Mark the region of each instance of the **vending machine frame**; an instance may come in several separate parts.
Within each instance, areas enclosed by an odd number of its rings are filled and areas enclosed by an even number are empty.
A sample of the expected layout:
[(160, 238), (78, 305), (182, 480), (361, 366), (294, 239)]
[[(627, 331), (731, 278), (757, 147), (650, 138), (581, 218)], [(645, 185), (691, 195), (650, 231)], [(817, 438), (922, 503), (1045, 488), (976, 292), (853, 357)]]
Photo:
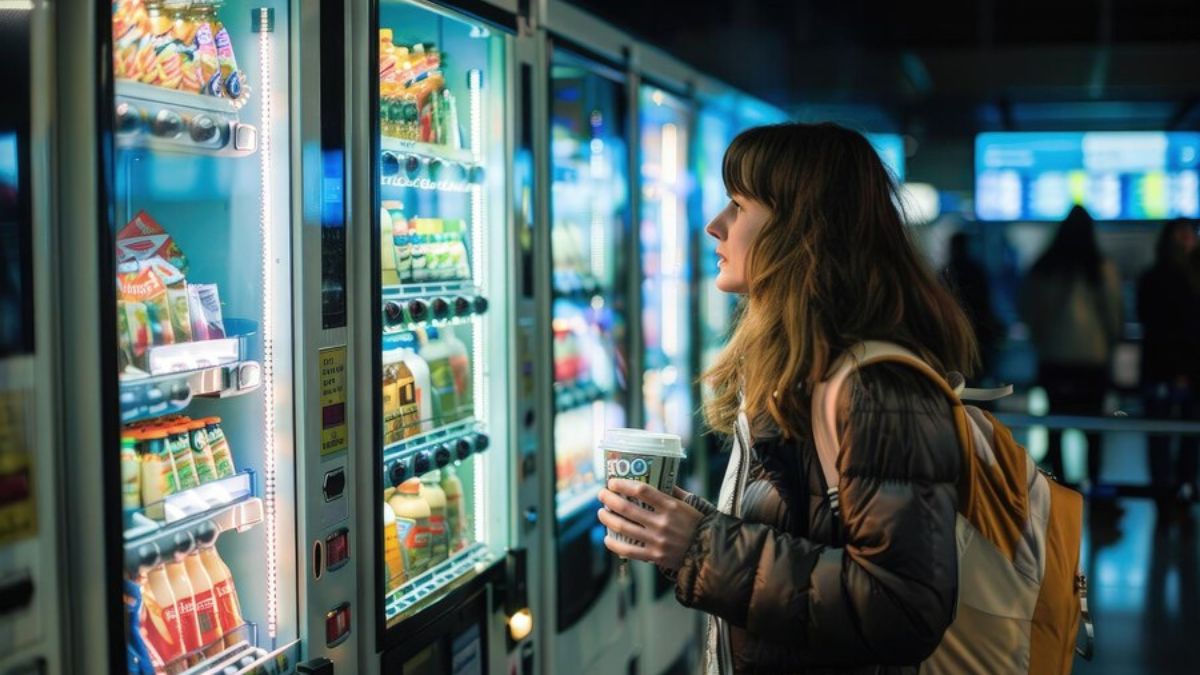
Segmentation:
[[(65, 672), (124, 672), (126, 656), (121, 580), (125, 559), (117, 440), (119, 435), (116, 300), (114, 259), (113, 156), (116, 141), (112, 57), (111, 1), (97, 0), (57, 12), (56, 107), (59, 112), (57, 172), (58, 202), (62, 363), (58, 379), (66, 422), (83, 440), (67, 444), (64, 499), (66, 527), (65, 602), (69, 637)], [(278, 453), (264, 455), (275, 471), (263, 481), (268, 533), (266, 538), (267, 654), (248, 669), (268, 662), (294, 669), (305, 659), (332, 658), (328, 664), (316, 659), (310, 666), (355, 668), (355, 643), (339, 650), (325, 640), (329, 594), (351, 600), (355, 589), (331, 581), (321, 584), (322, 575), (333, 572), (322, 564), (312, 565), (315, 557), (306, 540), (337, 524), (315, 519), (326, 492), (319, 448), (308, 440), (315, 424), (299, 412), (311, 409), (308, 396), (319, 389), (307, 374), (317, 358), (302, 326), (322, 313), (322, 294), (305, 291), (301, 281), (320, 274), (320, 243), (310, 230), (320, 231), (322, 195), (339, 191), (339, 175), (328, 173), (320, 155), (305, 151), (320, 144), (323, 121), (345, 101), (343, 92), (327, 85), (343, 76), (316, 77), (346, 38), (323, 25), (323, 20), (346, 11), (340, 2), (312, 3), (289, 0), (283, 17), (249, 2), (253, 30), (263, 51), (275, 45), (277, 22), (285, 21), (287, 75), (278, 85), (286, 92), (274, 102), (282, 111), (251, 103), (256, 114), (286, 117), (289, 125), (277, 136), (287, 147), (279, 151), (289, 167), (285, 194), (275, 195), (289, 213), (274, 215), (271, 239), (285, 238), (269, 258), (281, 267), (264, 289), (267, 319), (277, 327), (272, 336), (277, 362), (290, 373), (269, 387), (277, 401), (271, 408), (288, 416), (276, 431)], [(295, 641), (270, 637), (276, 628), (281, 636), (295, 635)], [(353, 573), (343, 572), (336, 577), (353, 579)]]
[(536, 57), (527, 38), (528, 27), (515, 2), (405, 0), (406, 4), (482, 26), (502, 36), (503, 82), (491, 84), (503, 118), (490, 121), (488, 141), (503, 144), (502, 166), (486, 166), (488, 173), (500, 172), (503, 189), (494, 192), (507, 201), (494, 205), (483, 245), (491, 246), (487, 321), (494, 321), (494, 338), (504, 344), (487, 348), (487, 354), (503, 353), (502, 364), (492, 366), (488, 409), (489, 461), (505, 469), (487, 485), (490, 549), (495, 544), (495, 557), (432, 591), (415, 612), (390, 625), (384, 611), (385, 581), (380, 500), (384, 484), (381, 378), (382, 292), (379, 231), (381, 138), (379, 117), (378, 40), (381, 0), (353, 4), (351, 32), (351, 94), (350, 199), (353, 213), (349, 234), (352, 259), (371, 262), (351, 265), (349, 287), (363, 290), (350, 293), (353, 390), (355, 399), (353, 443), (357, 449), (358, 512), (362, 514), (355, 526), (363, 583), (358, 584), (360, 673), (397, 672), (416, 659), (454, 656), (464, 635), (478, 644), (486, 672), (504, 672), (506, 660), (532, 667), (530, 634), (539, 618), (530, 611), (525, 573), (528, 548), (538, 534), (536, 490), (531, 489), (539, 468), (531, 458), (536, 451), (536, 405), (525, 383), (532, 382), (533, 344), (527, 318), (532, 297), (520, 284), (523, 230), (513, 225), (516, 220), (532, 225), (535, 214), (521, 205), (522, 194), (532, 194), (531, 174), (520, 180), (513, 178), (517, 143), (529, 153), (528, 130), (518, 138), (517, 111), (527, 108), (530, 91), (520, 85)]
[(14, 450), (6, 444), (17, 442), (16, 451), (28, 454), (25, 467), (6, 466), (5, 514), (21, 512), (31, 520), (17, 527), (28, 531), (0, 545), (0, 583), (7, 601), (0, 622), (0, 672), (42, 672), (52, 675), (69, 672), (64, 646), (68, 637), (63, 605), (67, 597), (63, 573), (64, 495), (60, 488), (64, 477), (62, 419), (58, 398), (60, 325), (58, 307), (60, 265), (56, 254), (54, 157), (56, 123), (53, 115), (55, 94), (54, 15), (48, 2), (42, 0), (1, 10), (16, 15), (5, 27), (20, 34), (6, 48), (27, 52), (9, 65), (19, 88), (7, 90), (14, 95), (9, 121), (14, 123), (18, 198), (17, 226), (22, 266), (20, 296), (21, 316), (15, 318), (24, 323), (18, 345), (0, 346), (0, 418), (3, 452)]

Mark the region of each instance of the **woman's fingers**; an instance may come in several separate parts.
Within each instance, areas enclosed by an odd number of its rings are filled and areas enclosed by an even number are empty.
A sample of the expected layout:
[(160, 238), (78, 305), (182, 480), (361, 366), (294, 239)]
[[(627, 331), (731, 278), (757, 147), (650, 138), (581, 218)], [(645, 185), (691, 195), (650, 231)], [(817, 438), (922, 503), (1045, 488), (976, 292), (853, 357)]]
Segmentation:
[(640, 525), (644, 525), (649, 523), (653, 514), (649, 511), (630, 501), (619, 494), (603, 488), (600, 492), (600, 500), (608, 510)]
[(637, 541), (644, 541), (648, 536), (646, 529), (640, 525), (621, 516), (612, 513), (606, 509), (600, 509), (598, 513), (599, 521), (604, 525), (612, 532)]
[(666, 507), (674, 498), (665, 494), (646, 483), (622, 479), (610, 479), (608, 482), (609, 490), (625, 497), (636, 499), (651, 508), (648, 510), (659, 511)]
[(616, 539), (609, 534), (604, 541), (606, 547), (613, 553), (618, 555), (623, 558), (649, 562), (654, 562), (649, 551), (643, 547), (636, 546)]

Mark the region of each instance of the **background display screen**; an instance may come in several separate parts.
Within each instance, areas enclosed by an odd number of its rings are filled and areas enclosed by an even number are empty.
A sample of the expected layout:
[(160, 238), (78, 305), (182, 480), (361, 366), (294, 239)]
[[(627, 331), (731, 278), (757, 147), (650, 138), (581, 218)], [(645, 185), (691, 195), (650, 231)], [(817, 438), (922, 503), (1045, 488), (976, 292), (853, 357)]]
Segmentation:
[(1152, 220), (1200, 216), (1200, 133), (1176, 132), (1026, 132), (1018, 133), (986, 133), (976, 136), (976, 212), (979, 220), (1002, 221), (1025, 220), (1061, 220), (1075, 203), (1083, 205), (1096, 220)]

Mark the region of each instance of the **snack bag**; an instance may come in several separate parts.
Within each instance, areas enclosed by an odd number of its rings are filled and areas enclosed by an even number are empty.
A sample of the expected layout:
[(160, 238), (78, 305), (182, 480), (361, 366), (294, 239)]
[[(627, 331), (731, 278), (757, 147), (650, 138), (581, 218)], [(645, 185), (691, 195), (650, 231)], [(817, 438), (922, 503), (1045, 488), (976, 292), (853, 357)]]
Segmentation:
[(218, 20), (214, 25), (215, 33), (214, 37), (221, 74), (224, 95), (231, 99), (239, 99), (243, 93), (243, 81), (244, 77), (238, 69), (231, 39), (227, 30)]
[(191, 284), (188, 292), (194, 292), (200, 307), (200, 314), (198, 318), (205, 324), (204, 329), (209, 339), (226, 338), (217, 284)]
[(201, 67), (197, 59), (195, 44), (196, 26), (187, 12), (187, 4), (177, 4), (172, 9), (172, 33), (173, 43), (181, 58), (181, 80), (178, 86), (180, 90), (198, 94), (202, 88)]
[(140, 0), (115, 0), (113, 8), (114, 73), (116, 78), (139, 79), (142, 74), (137, 56), (142, 38), (149, 32), (149, 20), (144, 3)]
[(143, 59), (143, 53), (149, 50), (149, 55), (145, 60), (146, 68), (141, 78), (142, 82), (170, 89), (179, 88), (183, 75), (183, 60), (180, 48), (173, 35), (173, 24), (170, 18), (163, 13), (161, 2), (149, 2), (147, 7), (150, 30), (140, 43), (139, 59)]
[(185, 277), (176, 267), (157, 256), (139, 264), (143, 268), (150, 268), (158, 275), (167, 288), (169, 313), (176, 343), (192, 341), (192, 330), (189, 303), (188, 285)]
[(174, 241), (155, 220), (143, 210), (137, 213), (117, 235), (118, 262), (144, 261), (156, 256), (161, 257), (186, 276), (188, 269), (187, 259)]
[(199, 66), (199, 75), (201, 79), (201, 93), (219, 97), (223, 95), (223, 90), (221, 84), (221, 73), (211, 21), (206, 20), (210, 17), (197, 17), (197, 25), (195, 35), (195, 53), (197, 62)]
[(118, 306), (125, 311), (125, 326), (129, 335), (129, 343), (134, 361), (139, 366), (144, 365), (146, 352), (149, 347), (157, 345), (173, 344), (175, 340), (170, 314), (167, 288), (154, 269), (147, 267), (136, 272), (126, 272), (118, 275)]

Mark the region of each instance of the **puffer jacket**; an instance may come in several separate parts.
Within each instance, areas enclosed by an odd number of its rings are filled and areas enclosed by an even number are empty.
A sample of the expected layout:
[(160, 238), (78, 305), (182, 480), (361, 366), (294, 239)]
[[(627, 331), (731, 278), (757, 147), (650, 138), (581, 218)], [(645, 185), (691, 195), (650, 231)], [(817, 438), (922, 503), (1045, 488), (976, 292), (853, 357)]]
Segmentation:
[(676, 576), (676, 596), (682, 604), (708, 613), (728, 623), (735, 670), (739, 673), (913, 673), (939, 643), (954, 614), (957, 586), (955, 520), (960, 451), (949, 403), (934, 384), (908, 366), (882, 362), (857, 371), (844, 389), (838, 418), (844, 447), (839, 460), (841, 518), (832, 518), (825, 495), (826, 487), (811, 432), (792, 442), (766, 438), (752, 442), (746, 485), (740, 496), (740, 517), (731, 516), (693, 495), (688, 501), (705, 513)]

